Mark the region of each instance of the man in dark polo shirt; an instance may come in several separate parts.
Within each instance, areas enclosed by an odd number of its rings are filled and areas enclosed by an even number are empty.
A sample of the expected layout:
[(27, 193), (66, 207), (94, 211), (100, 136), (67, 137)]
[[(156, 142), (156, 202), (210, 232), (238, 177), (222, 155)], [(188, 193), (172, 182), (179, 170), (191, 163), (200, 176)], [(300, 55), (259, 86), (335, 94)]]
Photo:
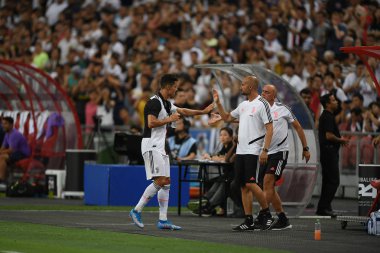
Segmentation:
[(4, 117), (2, 120), (2, 126), (5, 133), (6, 133), (3, 141), (2, 146), (0, 149), (0, 183), (4, 184), (6, 177), (6, 173), (7, 165), (14, 163), (29, 156), (31, 152), (26, 139), (18, 130), (13, 127), (14, 121), (12, 117)]
[(340, 183), (339, 164), (339, 151), (340, 145), (346, 145), (349, 140), (341, 137), (338, 127), (336, 123), (334, 113), (338, 107), (338, 103), (333, 94), (326, 94), (319, 99), (324, 109), (319, 120), (319, 132), (320, 154), (320, 160), (322, 168), (322, 189), (316, 215), (336, 217), (336, 213), (332, 211), (331, 203), (335, 195), (337, 189)]

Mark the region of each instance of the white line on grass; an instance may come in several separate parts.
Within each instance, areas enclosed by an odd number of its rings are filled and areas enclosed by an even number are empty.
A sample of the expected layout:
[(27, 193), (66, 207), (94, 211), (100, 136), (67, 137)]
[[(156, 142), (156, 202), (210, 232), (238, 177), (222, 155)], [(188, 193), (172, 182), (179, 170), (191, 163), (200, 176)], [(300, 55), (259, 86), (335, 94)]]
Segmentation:
[[(76, 225), (91, 226), (135, 226), (135, 224), (133, 223), (122, 224), (110, 223), (75, 223)], [(156, 224), (148, 224), (144, 223), (145, 226), (152, 226)]]

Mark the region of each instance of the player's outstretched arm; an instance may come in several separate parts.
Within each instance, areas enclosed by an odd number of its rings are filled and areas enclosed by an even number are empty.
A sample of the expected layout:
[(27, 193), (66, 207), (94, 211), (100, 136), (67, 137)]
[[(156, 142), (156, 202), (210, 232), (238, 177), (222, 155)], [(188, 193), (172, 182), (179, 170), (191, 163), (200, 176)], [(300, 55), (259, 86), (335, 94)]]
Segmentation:
[(215, 107), (214, 103), (212, 103), (205, 108), (206, 109), (200, 110), (195, 110), (184, 108), (177, 108), (177, 112), (182, 115), (185, 116), (191, 116), (207, 114), (211, 112), (214, 108)]

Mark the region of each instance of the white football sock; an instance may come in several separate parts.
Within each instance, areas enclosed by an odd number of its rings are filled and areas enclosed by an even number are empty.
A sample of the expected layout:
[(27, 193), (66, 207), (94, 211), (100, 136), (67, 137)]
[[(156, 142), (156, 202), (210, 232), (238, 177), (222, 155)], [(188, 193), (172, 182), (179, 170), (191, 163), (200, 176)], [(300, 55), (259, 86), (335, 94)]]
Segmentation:
[(152, 182), (145, 190), (138, 203), (134, 209), (138, 212), (141, 212), (142, 210), (152, 197), (154, 197), (156, 194), (161, 188), (161, 187)]
[(165, 221), (167, 220), (167, 213), (169, 197), (170, 185), (166, 185), (160, 189), (157, 196), (159, 204), (159, 219)]

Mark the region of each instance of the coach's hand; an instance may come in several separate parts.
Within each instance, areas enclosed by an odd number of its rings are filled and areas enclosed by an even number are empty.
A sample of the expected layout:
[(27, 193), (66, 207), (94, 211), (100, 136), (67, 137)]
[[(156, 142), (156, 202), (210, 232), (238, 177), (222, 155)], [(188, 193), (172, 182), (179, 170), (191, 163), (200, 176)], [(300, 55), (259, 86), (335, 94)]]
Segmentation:
[(218, 124), (222, 119), (220, 115), (215, 113), (211, 113), (211, 116), (209, 120), (208, 121), (208, 125), (211, 126), (217, 126), (217, 122)]
[(219, 101), (219, 97), (218, 93), (214, 88), (213, 90), (213, 99), (215, 103), (218, 103)]
[(268, 157), (268, 153), (264, 151), (262, 151), (259, 157), (259, 161), (261, 165), (263, 165), (267, 163)]
[(307, 164), (310, 159), (310, 152), (305, 150), (304, 150), (302, 154), (302, 159), (305, 159), (306, 161)]

